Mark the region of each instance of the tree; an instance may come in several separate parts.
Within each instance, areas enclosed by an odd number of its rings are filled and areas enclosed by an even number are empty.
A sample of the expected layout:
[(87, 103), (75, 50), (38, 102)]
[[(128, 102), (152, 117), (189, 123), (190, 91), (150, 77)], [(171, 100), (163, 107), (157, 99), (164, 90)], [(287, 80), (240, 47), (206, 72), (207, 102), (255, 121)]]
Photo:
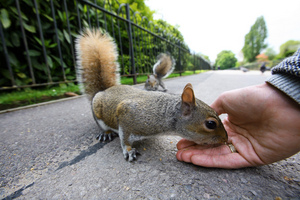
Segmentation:
[(281, 59), (282, 59), (286, 57), (290, 56), (294, 54), (294, 52), (296, 52), (299, 47), (300, 49), (300, 41), (290, 40), (286, 42), (280, 46), (280, 52), (276, 58)]
[(197, 53), (196, 55), (200, 57), (202, 57), (209, 62), (210, 62), (209, 56), (206, 55), (202, 53)]
[(254, 25), (252, 25), (250, 31), (245, 37), (245, 41), (244, 46), (242, 50), (246, 61), (251, 62), (255, 61), (255, 57), (264, 49), (268, 46), (264, 42), (267, 36), (267, 29), (265, 21), (263, 16), (262, 16), (258, 18), (257, 19)]
[(237, 61), (236, 57), (235, 59), (235, 54), (232, 52), (228, 50), (224, 50), (220, 52), (217, 56), (216, 63), (214, 64), (222, 69), (226, 69), (234, 67)]

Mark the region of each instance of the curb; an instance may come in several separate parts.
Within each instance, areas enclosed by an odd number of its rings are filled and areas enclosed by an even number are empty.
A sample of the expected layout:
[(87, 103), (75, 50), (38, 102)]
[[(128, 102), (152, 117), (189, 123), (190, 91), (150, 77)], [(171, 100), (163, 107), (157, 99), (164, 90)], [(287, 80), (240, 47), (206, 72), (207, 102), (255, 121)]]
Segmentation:
[(73, 97), (69, 97), (56, 100), (49, 101), (35, 104), (30, 105), (26, 106), (19, 107), (15, 108), (8, 109), (0, 111), (0, 114), (9, 113), (7, 112), (12, 112), (20, 110), (32, 108), (36, 107), (50, 104), (54, 103), (61, 102), (69, 100), (71, 100), (83, 97), (84, 96), (86, 95), (80, 95)]

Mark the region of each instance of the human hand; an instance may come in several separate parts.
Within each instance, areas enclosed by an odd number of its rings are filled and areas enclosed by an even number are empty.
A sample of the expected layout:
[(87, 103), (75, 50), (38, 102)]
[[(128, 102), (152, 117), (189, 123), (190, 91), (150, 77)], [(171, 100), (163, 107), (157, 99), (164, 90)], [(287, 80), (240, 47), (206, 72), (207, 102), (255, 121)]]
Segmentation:
[(178, 151), (176, 156), (179, 161), (189, 162), (200, 166), (222, 168), (238, 168), (256, 166), (268, 164), (290, 157), (300, 151), (300, 106), (280, 91), (265, 82), (264, 84), (226, 92), (219, 96), (211, 106), (218, 114), (227, 113), (228, 117), (223, 122), (225, 128), (228, 134), (228, 143), (233, 144), (237, 152), (233, 153), (227, 145), (215, 146), (201, 146), (185, 139), (180, 140), (177, 145)]

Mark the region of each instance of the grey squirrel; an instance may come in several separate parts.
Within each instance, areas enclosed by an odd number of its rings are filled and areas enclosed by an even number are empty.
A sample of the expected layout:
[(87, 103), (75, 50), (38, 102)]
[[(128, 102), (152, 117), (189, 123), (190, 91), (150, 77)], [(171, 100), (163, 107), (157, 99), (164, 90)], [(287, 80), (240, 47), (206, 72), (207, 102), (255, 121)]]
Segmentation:
[(227, 141), (228, 137), (223, 125), (216, 112), (206, 104), (195, 97), (191, 84), (187, 84), (184, 89), (182, 95), (166, 94), (168, 93), (141, 90), (131, 86), (120, 85), (119, 66), (117, 62), (118, 53), (116, 44), (108, 34), (96, 29), (86, 29), (76, 38), (77, 73), (84, 85), (85, 92), (90, 100), (94, 118), (100, 129), (99, 140), (111, 139), (112, 133), (117, 133), (119, 136), (124, 157), (130, 161), (136, 160), (137, 150), (132, 147), (133, 142), (153, 136), (162, 135), (178, 135), (200, 144), (212, 144), (223, 143)]
[(147, 90), (154, 91), (158, 90), (159, 84), (163, 89), (163, 91), (167, 91), (167, 90), (163, 82), (162, 83), (162, 79), (168, 77), (173, 71), (175, 67), (175, 59), (171, 56), (169, 52), (165, 52), (167, 53), (160, 53), (157, 57), (157, 62), (154, 64), (153, 69), (153, 75), (148, 75), (148, 78), (145, 83), (145, 89)]

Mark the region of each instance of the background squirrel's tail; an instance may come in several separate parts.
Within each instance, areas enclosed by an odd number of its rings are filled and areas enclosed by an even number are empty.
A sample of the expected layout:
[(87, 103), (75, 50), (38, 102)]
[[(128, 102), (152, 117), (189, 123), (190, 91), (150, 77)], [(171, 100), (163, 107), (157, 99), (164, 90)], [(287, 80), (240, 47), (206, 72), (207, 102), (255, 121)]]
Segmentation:
[(157, 61), (153, 67), (153, 73), (159, 78), (165, 78), (170, 75), (173, 71), (175, 67), (175, 59), (169, 54), (171, 53), (165, 52), (167, 53), (162, 53), (157, 56)]
[(76, 42), (77, 71), (77, 77), (80, 82), (84, 83), (84, 92), (89, 96), (87, 97), (91, 100), (96, 93), (104, 90), (110, 87), (120, 84), (119, 67), (117, 60), (118, 56), (117, 47), (115, 43), (108, 33), (104, 33), (100, 30), (92, 29), (86, 29), (77, 37)]

